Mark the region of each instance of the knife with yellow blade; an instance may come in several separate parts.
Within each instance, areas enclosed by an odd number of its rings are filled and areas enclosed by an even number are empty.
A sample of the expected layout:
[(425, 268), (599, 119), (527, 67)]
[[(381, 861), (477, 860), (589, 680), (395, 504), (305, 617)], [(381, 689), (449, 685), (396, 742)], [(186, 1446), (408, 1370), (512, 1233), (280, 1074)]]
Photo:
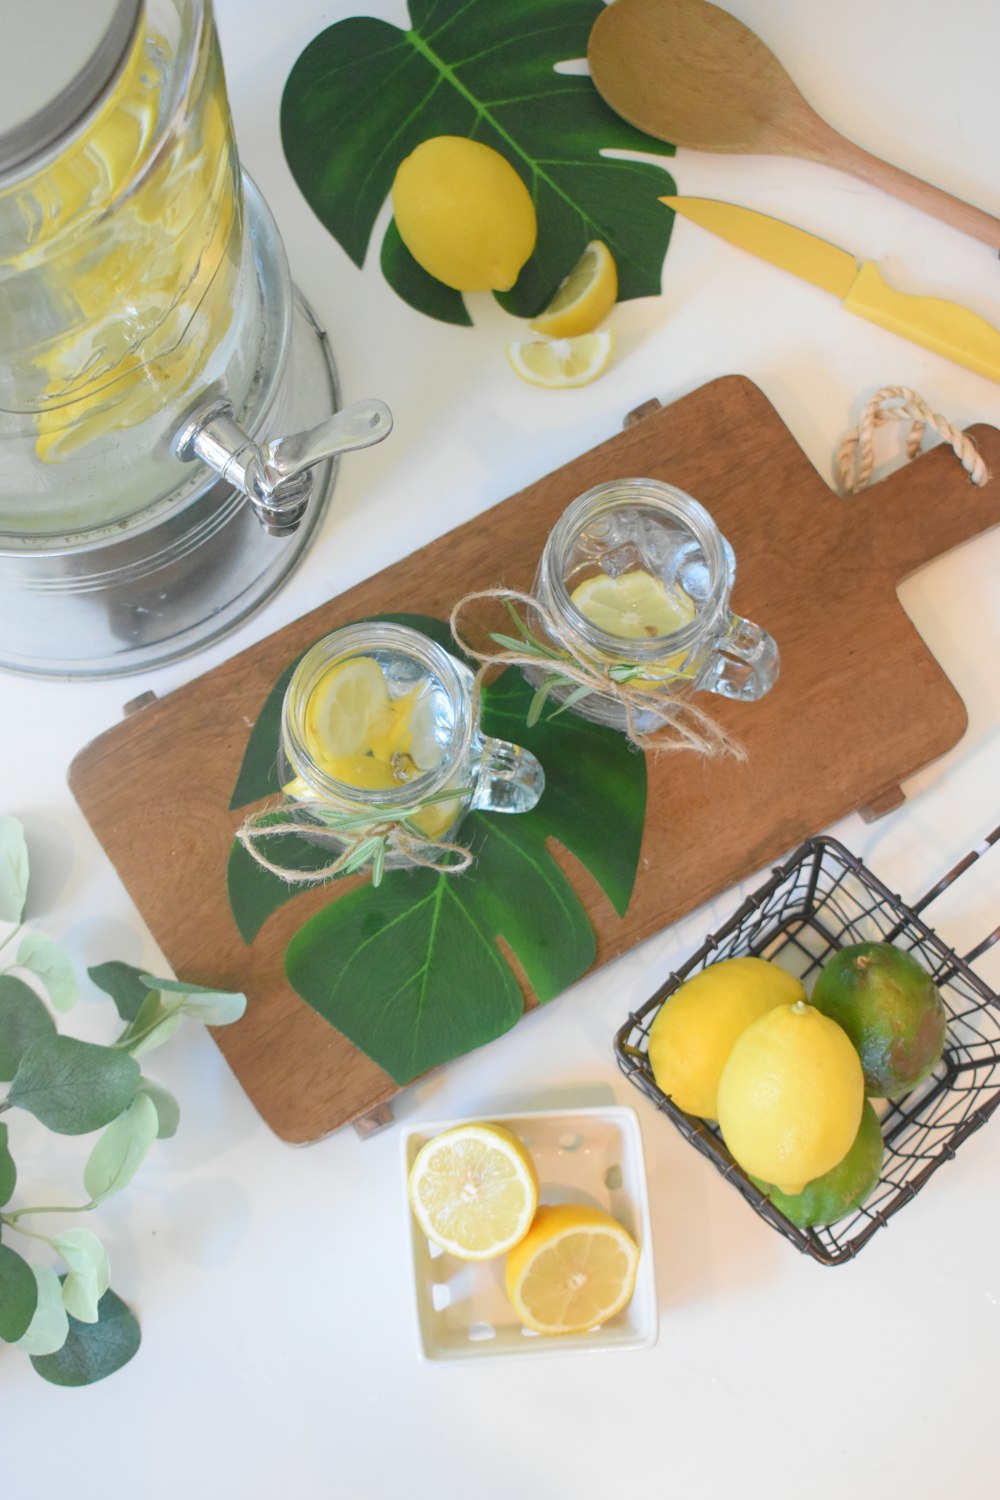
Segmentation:
[(1000, 382), (1000, 332), (983, 318), (959, 304), (935, 297), (910, 295), (896, 291), (884, 280), (873, 261), (858, 265), (854, 255), (810, 233), (759, 212), (720, 201), (695, 197), (667, 196), (659, 199), (676, 212), (729, 242), (836, 295), (847, 310), (990, 379)]

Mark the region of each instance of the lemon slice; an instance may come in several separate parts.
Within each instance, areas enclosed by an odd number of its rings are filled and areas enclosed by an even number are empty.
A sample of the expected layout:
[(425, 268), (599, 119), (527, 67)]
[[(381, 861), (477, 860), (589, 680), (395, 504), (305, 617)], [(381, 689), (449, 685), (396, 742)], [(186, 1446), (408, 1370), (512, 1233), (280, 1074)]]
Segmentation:
[(610, 362), (613, 346), (613, 336), (609, 330), (601, 330), (576, 337), (549, 341), (541, 340), (507, 345), (506, 351), (509, 362), (520, 378), (531, 384), (551, 388), (579, 387), (589, 383), (604, 371)]
[(407, 693), (390, 702), (390, 715), (384, 720), (380, 718), (369, 747), (374, 755), (391, 763), (395, 756), (409, 756), (416, 771), (422, 772), (436, 768), (442, 759), (443, 749), (435, 734), (436, 718), (434, 691), (428, 679), (424, 679)]
[(634, 1240), (616, 1220), (599, 1209), (573, 1204), (539, 1207), (530, 1230), (508, 1256), (505, 1271), (506, 1290), (516, 1313), (523, 1324), (541, 1334), (567, 1334), (587, 1331), (609, 1320), (629, 1302), (634, 1289), (640, 1253)]
[(390, 764), (372, 755), (351, 755), (335, 758), (326, 757), (320, 763), (321, 767), (328, 775), (350, 787), (361, 790), (384, 790), (394, 788), (400, 784)]
[(320, 763), (365, 754), (391, 725), (392, 710), (384, 674), (376, 661), (370, 657), (355, 657), (333, 666), (321, 679), (310, 695), (306, 708), (306, 741), (310, 754)]
[(436, 734), (436, 708), (433, 692), (425, 691), (415, 699), (410, 708), (407, 727), (409, 736), (408, 752), (420, 771), (434, 770), (442, 760), (443, 748)]
[(538, 1197), (537, 1175), (529, 1153), (520, 1140), (502, 1126), (486, 1123), (469, 1123), (447, 1130), (428, 1141), (419, 1151), (410, 1170), (408, 1183), (410, 1203), (420, 1228), (432, 1241), (463, 1260), (482, 1260), (505, 1253), (526, 1234), (534, 1216)]
[(586, 247), (580, 259), (560, 284), (550, 303), (539, 316), (532, 320), (529, 326), (541, 334), (558, 339), (568, 338), (592, 332), (609, 312), (617, 299), (618, 281), (615, 262), (606, 245), (599, 241), (591, 241)]
[(572, 592), (571, 601), (589, 621), (607, 634), (628, 639), (643, 639), (667, 636), (694, 619), (694, 604), (686, 594), (668, 588), (661, 579), (641, 568), (614, 577), (603, 572), (583, 581)]
[(461, 798), (449, 798), (439, 802), (430, 804), (414, 815), (411, 821), (428, 840), (438, 840), (455, 821), (462, 807)]

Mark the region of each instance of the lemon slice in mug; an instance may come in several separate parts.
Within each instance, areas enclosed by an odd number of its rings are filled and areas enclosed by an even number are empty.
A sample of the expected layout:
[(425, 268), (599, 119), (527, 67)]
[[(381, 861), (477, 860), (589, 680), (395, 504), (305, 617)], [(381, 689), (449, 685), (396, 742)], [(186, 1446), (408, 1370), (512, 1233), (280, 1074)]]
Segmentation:
[(324, 674), (310, 695), (306, 708), (306, 742), (310, 753), (319, 763), (365, 754), (386, 733), (392, 722), (392, 709), (385, 677), (378, 663), (372, 657), (354, 657), (337, 664)]
[(641, 568), (617, 576), (601, 573), (585, 580), (572, 591), (571, 601), (585, 618), (605, 633), (627, 639), (645, 639), (666, 636), (691, 622), (695, 612), (692, 600), (681, 591), (669, 589), (661, 579)]

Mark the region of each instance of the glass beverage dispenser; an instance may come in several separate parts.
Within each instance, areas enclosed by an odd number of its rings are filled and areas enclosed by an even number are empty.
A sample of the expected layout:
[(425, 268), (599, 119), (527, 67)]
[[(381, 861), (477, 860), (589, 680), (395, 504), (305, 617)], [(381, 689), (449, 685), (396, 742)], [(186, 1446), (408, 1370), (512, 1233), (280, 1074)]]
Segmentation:
[(210, 0), (35, 0), (8, 15), (0, 78), (0, 666), (44, 675), (95, 676), (139, 670), (190, 651), (232, 628), (276, 589), (300, 557), (321, 515), (339, 452), (379, 441), (392, 427), (388, 408), (375, 399), (338, 412), (335, 374), (325, 337), (291, 285), (280, 237), (266, 205), (237, 160)]

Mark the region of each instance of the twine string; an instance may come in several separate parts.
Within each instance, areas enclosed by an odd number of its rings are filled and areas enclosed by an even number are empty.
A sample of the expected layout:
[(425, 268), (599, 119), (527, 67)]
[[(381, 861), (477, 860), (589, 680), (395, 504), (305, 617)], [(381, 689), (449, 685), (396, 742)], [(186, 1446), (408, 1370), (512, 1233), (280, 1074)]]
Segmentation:
[[(452, 607), (449, 624), (454, 640), (469, 657), (480, 663), (473, 688), (477, 699), (485, 676), (494, 666), (512, 666), (551, 674), (561, 686), (574, 685), (568, 699), (575, 701), (592, 692), (616, 701), (624, 711), (628, 739), (640, 750), (656, 752), (694, 751), (711, 758), (727, 755), (745, 761), (745, 748), (690, 699), (694, 688), (687, 680), (667, 698), (656, 692), (660, 684), (641, 685), (633, 676), (619, 681), (613, 664), (602, 664), (565, 651), (530, 649), (529, 638), (521, 650), (515, 641), (503, 640), (490, 650), (481, 650), (467, 639), (459, 622), (465, 609), (480, 601), (499, 601), (510, 606), (517, 602), (533, 613), (544, 632), (553, 640), (559, 640), (558, 626), (550, 613), (534, 596), (511, 589), (497, 588), (467, 593)], [(655, 722), (650, 728), (639, 728), (640, 716), (653, 715)]]
[[(466, 846), (447, 840), (435, 840), (410, 830), (405, 825), (421, 808), (411, 806), (404, 811), (388, 813), (385, 808), (373, 809), (374, 819), (359, 826), (360, 818), (350, 818), (351, 827), (340, 830), (329, 824), (330, 804), (319, 801), (302, 801), (295, 804), (297, 813), (316, 816), (318, 824), (307, 827), (300, 821), (276, 819), (276, 807), (265, 808), (247, 817), (236, 832), (235, 838), (260, 867), (291, 885), (313, 885), (372, 865), (374, 885), (379, 884), (383, 867), (388, 856), (398, 855), (410, 864), (449, 875), (460, 874), (471, 866), (474, 856)], [(279, 864), (264, 853), (259, 841), (273, 837), (292, 836), (314, 843), (315, 836), (326, 832), (344, 846), (336, 858), (316, 870), (304, 870)]]
[(991, 479), (986, 464), (971, 438), (942, 415), (934, 412), (918, 393), (908, 387), (888, 386), (880, 389), (869, 399), (862, 411), (858, 427), (843, 438), (836, 454), (835, 462), (838, 485), (848, 495), (860, 493), (870, 482), (875, 464), (875, 433), (879, 427), (894, 421), (908, 421), (910, 426), (905, 438), (906, 454), (909, 460), (914, 459), (919, 451), (928, 427), (938, 432), (950, 445), (975, 485), (983, 486)]

